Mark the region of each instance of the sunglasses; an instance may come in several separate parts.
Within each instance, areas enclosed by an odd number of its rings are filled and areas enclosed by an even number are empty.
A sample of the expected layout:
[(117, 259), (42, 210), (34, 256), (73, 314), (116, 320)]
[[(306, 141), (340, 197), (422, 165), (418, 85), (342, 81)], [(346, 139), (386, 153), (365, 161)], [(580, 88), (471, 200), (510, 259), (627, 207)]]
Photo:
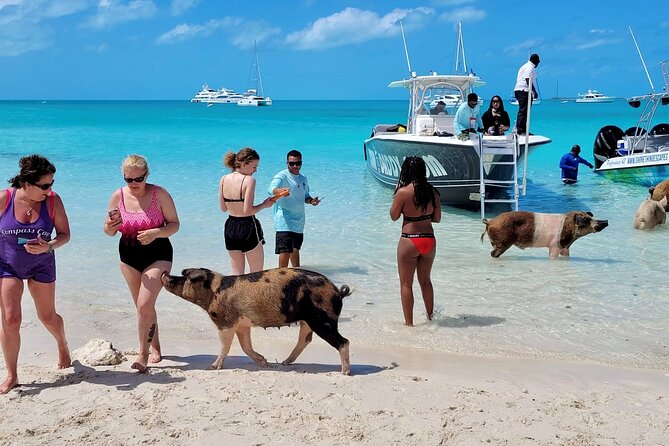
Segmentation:
[(44, 191), (45, 191), (51, 188), (53, 185), (55, 181), (55, 180), (50, 183), (43, 184), (31, 183), (30, 184), (39, 188)]
[(500, 101), (495, 99), (495, 100), (490, 101), (493, 103), (500, 103)]
[(302, 166), (302, 161), (288, 161), (288, 165), (292, 167), (295, 166)]
[(129, 184), (134, 183), (132, 182), (140, 183), (144, 181), (148, 171), (139, 177), (133, 178), (124, 177), (125, 182)]

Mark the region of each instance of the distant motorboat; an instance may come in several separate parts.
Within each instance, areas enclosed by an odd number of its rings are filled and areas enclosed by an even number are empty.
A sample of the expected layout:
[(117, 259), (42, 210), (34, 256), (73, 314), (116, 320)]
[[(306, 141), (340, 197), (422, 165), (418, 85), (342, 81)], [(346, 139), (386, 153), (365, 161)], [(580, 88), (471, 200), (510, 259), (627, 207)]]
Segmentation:
[(578, 95), (579, 97), (574, 102), (581, 103), (606, 103), (613, 102), (617, 97), (607, 96), (601, 93), (596, 90), (589, 90), (584, 94), (579, 93)]
[[(509, 101), (510, 106), (511, 105), (518, 106), (518, 102), (514, 95), (512, 96)], [(539, 98), (532, 100), (532, 105), (536, 105), (541, 104), (542, 100)]]
[(257, 47), (254, 41), (254, 55), (251, 72), (251, 75), (255, 84), (255, 88), (249, 89), (244, 94), (242, 98), (238, 100), (237, 105), (240, 106), (272, 106), (272, 101), (269, 96), (265, 97), (264, 93), (257, 52)]

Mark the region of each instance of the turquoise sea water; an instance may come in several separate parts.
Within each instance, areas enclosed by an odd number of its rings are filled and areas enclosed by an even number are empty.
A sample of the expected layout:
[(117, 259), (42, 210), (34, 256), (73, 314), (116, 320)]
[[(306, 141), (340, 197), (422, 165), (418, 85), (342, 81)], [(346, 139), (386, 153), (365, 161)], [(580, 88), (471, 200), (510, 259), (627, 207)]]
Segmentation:
[[(172, 240), (175, 247), (174, 271), (201, 266), (228, 273), (229, 263), (221, 233), (226, 216), (218, 209), (217, 183), (223, 173), (222, 154), (249, 145), (262, 155), (257, 177), (259, 194), (263, 193), (275, 172), (284, 168), (286, 151), (297, 147), (304, 155), (303, 173), (308, 176), (313, 193), (324, 198), (322, 205), (308, 209), (302, 266), (325, 273), (337, 284), (348, 283), (355, 293), (345, 301), (340, 330), (356, 347), (405, 347), (488, 356), (546, 357), (644, 367), (669, 368), (669, 290), (665, 277), (669, 227), (646, 232), (632, 230), (632, 218), (639, 203), (648, 195), (645, 188), (611, 182), (582, 168), (578, 186), (562, 186), (557, 163), (575, 142), (583, 147), (582, 155), (592, 161), (591, 147), (598, 128), (613, 123), (625, 129), (636, 124), (637, 112), (621, 101), (608, 104), (580, 104), (545, 101), (532, 110), (532, 132), (552, 137), (553, 142), (530, 155), (528, 196), (521, 200), (521, 209), (544, 212), (588, 210), (611, 223), (602, 233), (587, 236), (573, 244), (571, 257), (549, 262), (547, 249), (510, 250), (499, 259), (491, 259), (489, 241), (479, 242), (483, 228), (479, 214), (445, 207), (442, 223), (436, 226), (438, 252), (433, 274), (437, 312), (434, 322), (425, 323), (419, 293), (415, 305), (416, 328), (403, 327), (394, 254), (401, 226), (387, 217), (392, 191), (379, 185), (366, 170), (361, 146), (375, 124), (405, 122), (405, 101), (276, 101), (272, 107), (255, 109), (230, 105), (205, 106), (184, 101), (144, 102), (0, 102), (0, 178), (7, 179), (16, 174), (18, 157), (37, 152), (49, 157), (57, 168), (55, 189), (63, 198), (72, 228), (72, 242), (58, 250), (58, 302), (67, 324), (85, 324), (92, 337), (113, 338), (114, 330), (132, 331), (135, 322), (131, 300), (118, 269), (117, 240), (104, 235), (101, 229), (110, 194), (123, 183), (119, 165), (126, 154), (137, 153), (147, 156), (151, 170), (150, 181), (164, 186), (174, 197), (182, 225)], [(195, 339), (203, 335), (216, 337), (205, 313), (164, 292), (157, 303), (162, 329)], [(265, 267), (276, 267), (271, 209), (258, 214), (266, 235)], [(273, 330), (268, 336), (291, 340), (297, 337), (297, 329)], [(123, 312), (122, 327), (104, 322)], [(662, 109), (655, 122), (669, 122), (669, 111)], [(512, 120), (517, 109), (507, 104)]]

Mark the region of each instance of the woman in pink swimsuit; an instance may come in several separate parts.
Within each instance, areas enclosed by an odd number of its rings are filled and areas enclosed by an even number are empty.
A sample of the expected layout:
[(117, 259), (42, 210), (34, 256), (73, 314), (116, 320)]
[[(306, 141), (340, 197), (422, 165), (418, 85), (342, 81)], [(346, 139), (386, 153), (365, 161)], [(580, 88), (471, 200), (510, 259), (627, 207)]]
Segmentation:
[(115, 191), (110, 200), (108, 215), (103, 228), (107, 235), (113, 236), (120, 231), (119, 249), (121, 271), (126, 281), (136, 307), (138, 320), (138, 331), (140, 344), (138, 356), (131, 367), (142, 373), (146, 371), (149, 363), (156, 363), (162, 360), (155, 306), (158, 295), (162, 287), (160, 277), (163, 272), (170, 272), (172, 264), (172, 246), (168, 238), (179, 230), (179, 221), (174, 203), (169, 193), (161, 187), (146, 182), (149, 172), (148, 165), (145, 159), (138, 155), (130, 155), (123, 162), (121, 168), (127, 185)]
[(432, 223), (439, 223), (441, 219), (441, 206), (439, 192), (427, 181), (425, 161), (419, 157), (408, 157), (404, 160), (390, 210), (390, 218), (395, 221), (404, 216), (402, 224), (402, 232), (397, 249), (398, 270), (400, 282), (402, 307), (406, 326), (413, 326), (413, 312), (414, 298), (412, 289), (414, 274), (417, 273), (428, 320), (432, 320), (434, 294), (430, 275), (436, 252), (436, 243)]
[(20, 158), (20, 173), (10, 180), (11, 188), (0, 192), (0, 295), (2, 322), (0, 338), (8, 376), (0, 386), (0, 394), (4, 394), (18, 385), (17, 367), (20, 345), (20, 329), (22, 320), (21, 303), (25, 280), (33, 299), (38, 317), (57, 341), (58, 351), (58, 365), (60, 369), (70, 367), (71, 359), (65, 335), (63, 319), (55, 310), (55, 291), (56, 271), (54, 250), (66, 244), (70, 238), (69, 222), (61, 198), (51, 190), (56, 170), (53, 164), (39, 154)]

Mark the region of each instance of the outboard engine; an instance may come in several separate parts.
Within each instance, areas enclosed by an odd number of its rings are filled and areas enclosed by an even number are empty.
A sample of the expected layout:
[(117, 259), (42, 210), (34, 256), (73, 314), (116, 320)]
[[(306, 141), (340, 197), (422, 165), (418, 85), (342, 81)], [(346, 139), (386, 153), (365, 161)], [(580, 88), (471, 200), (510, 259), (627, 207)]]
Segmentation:
[(600, 129), (595, 140), (593, 150), (593, 156), (595, 163), (595, 168), (599, 168), (607, 159), (618, 156), (617, 149), (617, 141), (623, 138), (625, 134), (622, 129), (616, 126), (610, 125), (611, 126), (606, 126)]
[(625, 131), (625, 135), (628, 136), (639, 136), (643, 135), (647, 132), (644, 128), (638, 127), (630, 127)]
[(653, 135), (669, 135), (669, 124), (665, 123), (661, 123), (656, 125), (651, 129), (650, 134)]

